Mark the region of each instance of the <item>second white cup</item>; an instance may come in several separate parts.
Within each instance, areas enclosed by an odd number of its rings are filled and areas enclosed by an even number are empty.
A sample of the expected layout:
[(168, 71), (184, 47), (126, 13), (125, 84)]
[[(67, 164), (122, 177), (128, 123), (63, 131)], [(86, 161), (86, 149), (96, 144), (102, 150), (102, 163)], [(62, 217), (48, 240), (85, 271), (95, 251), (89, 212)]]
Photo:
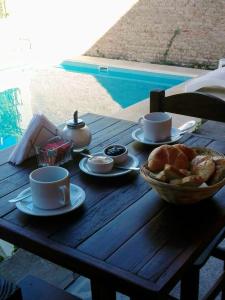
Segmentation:
[(161, 141), (165, 140), (171, 136), (172, 122), (172, 118), (168, 113), (162, 112), (153, 112), (148, 114), (147, 114), (139, 119), (139, 124), (142, 126), (145, 139), (150, 140), (154, 142)]
[(49, 166), (40, 168), (33, 171), (29, 176), (33, 203), (37, 207), (43, 209), (54, 209), (62, 207), (70, 203), (70, 185), (69, 172), (64, 168), (57, 166)]

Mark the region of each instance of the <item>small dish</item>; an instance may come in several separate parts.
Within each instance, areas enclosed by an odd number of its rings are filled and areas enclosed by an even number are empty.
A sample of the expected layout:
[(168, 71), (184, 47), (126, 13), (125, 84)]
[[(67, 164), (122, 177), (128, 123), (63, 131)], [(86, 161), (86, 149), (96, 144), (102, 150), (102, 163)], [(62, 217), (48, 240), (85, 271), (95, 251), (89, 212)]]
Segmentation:
[(138, 128), (132, 132), (132, 138), (137, 141), (144, 144), (151, 145), (158, 145), (169, 144), (174, 143), (180, 139), (181, 139), (182, 135), (182, 132), (177, 128), (172, 128), (171, 132), (171, 136), (166, 140), (157, 142), (156, 141), (152, 141), (147, 139), (145, 139), (144, 135), (143, 130), (142, 128)]
[(114, 162), (114, 160), (110, 157), (97, 155), (93, 155), (95, 156), (88, 158), (87, 163), (92, 172), (99, 173), (108, 173), (112, 170)]
[[(49, 210), (43, 209), (37, 208), (37, 207), (33, 205), (32, 199), (32, 195), (29, 195), (26, 199), (16, 203), (16, 207), (22, 212), (29, 215), (36, 216), (46, 217), (49, 216), (56, 216), (65, 214), (72, 211), (76, 209), (82, 205), (85, 199), (85, 194), (84, 190), (80, 187), (76, 185), (72, 184), (70, 184), (70, 193), (71, 197), (70, 204), (56, 209), (47, 209)], [(18, 196), (19, 197), (25, 196), (27, 194), (31, 194), (31, 190), (30, 187), (21, 192)]]
[[(116, 168), (116, 166), (108, 173), (97, 173), (92, 171), (89, 167), (87, 162), (88, 160), (88, 158), (84, 157), (84, 158), (80, 160), (79, 165), (80, 169), (86, 174), (98, 177), (116, 177), (127, 174), (131, 172), (133, 172), (133, 170), (129, 169), (122, 169)], [(139, 163), (139, 161), (134, 155), (128, 154), (128, 156), (126, 161), (123, 165), (122, 163), (121, 166), (128, 167), (138, 167)], [(103, 155), (102, 151), (98, 153), (95, 153), (95, 155)]]
[(103, 151), (104, 155), (113, 159), (115, 164), (121, 164), (126, 162), (128, 158), (128, 150), (124, 145), (116, 144), (112, 144), (103, 149)]

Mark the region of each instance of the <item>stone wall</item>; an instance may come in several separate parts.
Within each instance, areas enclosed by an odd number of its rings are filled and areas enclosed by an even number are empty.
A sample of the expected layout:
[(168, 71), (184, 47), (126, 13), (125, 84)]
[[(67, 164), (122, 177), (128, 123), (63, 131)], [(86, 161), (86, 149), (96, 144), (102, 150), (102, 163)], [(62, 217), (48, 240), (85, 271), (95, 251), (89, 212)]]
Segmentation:
[(85, 53), (85, 55), (144, 62), (180, 65), (185, 66), (208, 68), (215, 68), (220, 58), (225, 57), (225, 0), (139, 0), (118, 22)]

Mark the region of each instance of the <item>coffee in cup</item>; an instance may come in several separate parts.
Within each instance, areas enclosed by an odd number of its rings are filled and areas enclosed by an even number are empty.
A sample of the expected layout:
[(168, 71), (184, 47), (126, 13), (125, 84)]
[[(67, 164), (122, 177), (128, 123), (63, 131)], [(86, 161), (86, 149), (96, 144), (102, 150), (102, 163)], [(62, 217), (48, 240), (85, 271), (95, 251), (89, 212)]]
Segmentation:
[(154, 142), (161, 141), (168, 139), (171, 135), (172, 123), (172, 118), (168, 113), (162, 112), (154, 112), (147, 114), (140, 118), (138, 123), (142, 126), (145, 139), (150, 140)]
[(57, 166), (46, 166), (48, 167), (39, 168), (35, 170), (31, 173), (29, 177), (33, 204), (37, 207), (43, 209), (56, 209), (64, 206), (70, 204), (70, 183), (69, 172), (64, 168)]

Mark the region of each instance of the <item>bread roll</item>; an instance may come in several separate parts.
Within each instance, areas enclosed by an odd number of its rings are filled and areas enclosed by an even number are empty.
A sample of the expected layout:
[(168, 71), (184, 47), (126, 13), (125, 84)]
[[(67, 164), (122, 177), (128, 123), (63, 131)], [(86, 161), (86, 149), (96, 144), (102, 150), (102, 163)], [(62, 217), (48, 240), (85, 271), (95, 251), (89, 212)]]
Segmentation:
[(155, 174), (155, 178), (160, 181), (164, 182), (168, 181), (167, 180), (164, 170), (160, 171), (159, 173)]
[(184, 169), (178, 169), (175, 167), (171, 165), (167, 164), (166, 164), (163, 171), (164, 171), (165, 177), (166, 177), (166, 181), (168, 181), (168, 182), (173, 179), (177, 179), (182, 178), (186, 176), (190, 175), (188, 170)]
[(182, 151), (175, 147), (170, 145), (163, 145), (159, 147), (154, 149), (150, 154), (148, 160), (148, 167), (150, 171), (154, 172), (158, 172), (163, 170), (165, 166), (165, 164), (169, 164), (173, 166), (178, 169), (188, 169), (189, 165), (189, 162), (187, 157)]
[(181, 179), (174, 179), (169, 182), (171, 184), (175, 185), (188, 186), (186, 187), (200, 186), (204, 181), (204, 180), (201, 176), (195, 175), (189, 175), (191, 176), (187, 176)]
[(206, 182), (215, 171), (215, 163), (211, 157), (207, 155), (197, 155), (191, 162), (191, 171), (193, 174), (201, 176), (204, 180)]
[(208, 183), (211, 184), (209, 185), (215, 184), (225, 178), (225, 159), (220, 157), (220, 160), (217, 156), (217, 159), (212, 158), (215, 162), (215, 171), (211, 178), (210, 178)]

